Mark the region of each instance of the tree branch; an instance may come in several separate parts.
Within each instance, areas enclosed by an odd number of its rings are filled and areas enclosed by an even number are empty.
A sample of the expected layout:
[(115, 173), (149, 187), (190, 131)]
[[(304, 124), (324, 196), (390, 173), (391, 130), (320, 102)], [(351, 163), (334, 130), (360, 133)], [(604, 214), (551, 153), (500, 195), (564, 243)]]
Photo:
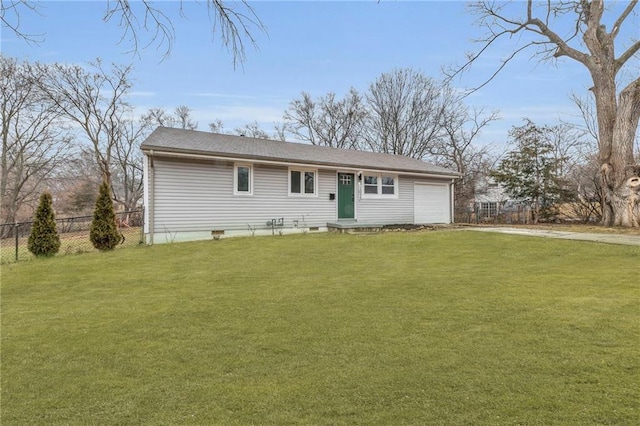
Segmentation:
[(628, 48), (624, 53), (619, 56), (619, 58), (614, 61), (615, 73), (617, 73), (624, 65), (627, 61), (640, 51), (640, 41), (636, 41), (633, 45)]
[(616, 37), (622, 24), (633, 10), (636, 6), (639, 0), (631, 0), (625, 9), (618, 18), (615, 22), (612, 28), (611, 35), (612, 39)]
[[(29, 0), (0, 0), (0, 22), (18, 37), (29, 43), (40, 44), (44, 39), (44, 34), (29, 34), (25, 33), (20, 30), (20, 21), (21, 13), (20, 8), (25, 8), (35, 13), (39, 13), (38, 9), (39, 5)], [(15, 23), (9, 18), (7, 16), (10, 11), (13, 16)]]

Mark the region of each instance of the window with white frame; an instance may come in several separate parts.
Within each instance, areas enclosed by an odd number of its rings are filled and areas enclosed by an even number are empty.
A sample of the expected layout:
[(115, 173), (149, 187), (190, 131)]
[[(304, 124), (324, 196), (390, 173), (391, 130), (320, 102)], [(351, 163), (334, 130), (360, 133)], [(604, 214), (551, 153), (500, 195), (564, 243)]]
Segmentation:
[(369, 174), (365, 173), (363, 176), (363, 198), (374, 198), (378, 197), (385, 198), (397, 198), (398, 188), (398, 177), (394, 175), (378, 174)]
[(234, 164), (234, 194), (239, 195), (252, 195), (253, 191), (253, 166), (250, 164)]
[(294, 195), (315, 196), (317, 193), (317, 170), (303, 169), (289, 169), (289, 195)]
[(366, 175), (368, 176), (364, 176), (364, 193), (367, 194), (378, 194), (378, 176), (372, 175)]
[(480, 205), (480, 214), (481, 218), (492, 218), (497, 216), (497, 202), (481, 202)]

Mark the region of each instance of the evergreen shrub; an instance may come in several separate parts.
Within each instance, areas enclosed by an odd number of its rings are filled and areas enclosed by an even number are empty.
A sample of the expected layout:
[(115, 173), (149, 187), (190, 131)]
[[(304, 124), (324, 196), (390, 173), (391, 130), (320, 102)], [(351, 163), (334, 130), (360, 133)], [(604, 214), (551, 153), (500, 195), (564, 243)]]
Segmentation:
[(59, 251), (61, 243), (59, 235), (56, 227), (55, 216), (52, 205), (52, 196), (48, 191), (41, 194), (38, 207), (35, 213), (33, 225), (28, 240), (28, 250), (36, 256), (41, 257), (46, 257), (55, 255)]
[(110, 194), (110, 189), (108, 184), (105, 180), (100, 187), (99, 194), (96, 203), (90, 230), (90, 239), (94, 247), (99, 250), (104, 251), (113, 250), (121, 241), (122, 237), (118, 230), (112, 200)]

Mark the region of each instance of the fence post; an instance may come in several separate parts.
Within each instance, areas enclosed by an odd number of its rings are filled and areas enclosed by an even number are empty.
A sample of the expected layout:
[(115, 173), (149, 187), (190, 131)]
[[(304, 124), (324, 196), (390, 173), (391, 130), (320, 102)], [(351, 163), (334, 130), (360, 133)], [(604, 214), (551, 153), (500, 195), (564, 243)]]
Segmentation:
[(17, 262), (19, 259), (19, 224), (20, 223), (16, 222), (14, 227), (15, 231), (15, 261)]

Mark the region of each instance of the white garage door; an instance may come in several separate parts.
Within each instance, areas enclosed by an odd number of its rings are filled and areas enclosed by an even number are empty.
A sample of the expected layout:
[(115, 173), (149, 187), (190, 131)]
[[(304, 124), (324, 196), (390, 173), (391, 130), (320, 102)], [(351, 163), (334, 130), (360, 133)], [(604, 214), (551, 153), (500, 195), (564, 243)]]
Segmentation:
[(445, 184), (424, 184), (414, 183), (414, 222), (418, 224), (443, 223), (450, 223), (450, 202), (449, 185)]

